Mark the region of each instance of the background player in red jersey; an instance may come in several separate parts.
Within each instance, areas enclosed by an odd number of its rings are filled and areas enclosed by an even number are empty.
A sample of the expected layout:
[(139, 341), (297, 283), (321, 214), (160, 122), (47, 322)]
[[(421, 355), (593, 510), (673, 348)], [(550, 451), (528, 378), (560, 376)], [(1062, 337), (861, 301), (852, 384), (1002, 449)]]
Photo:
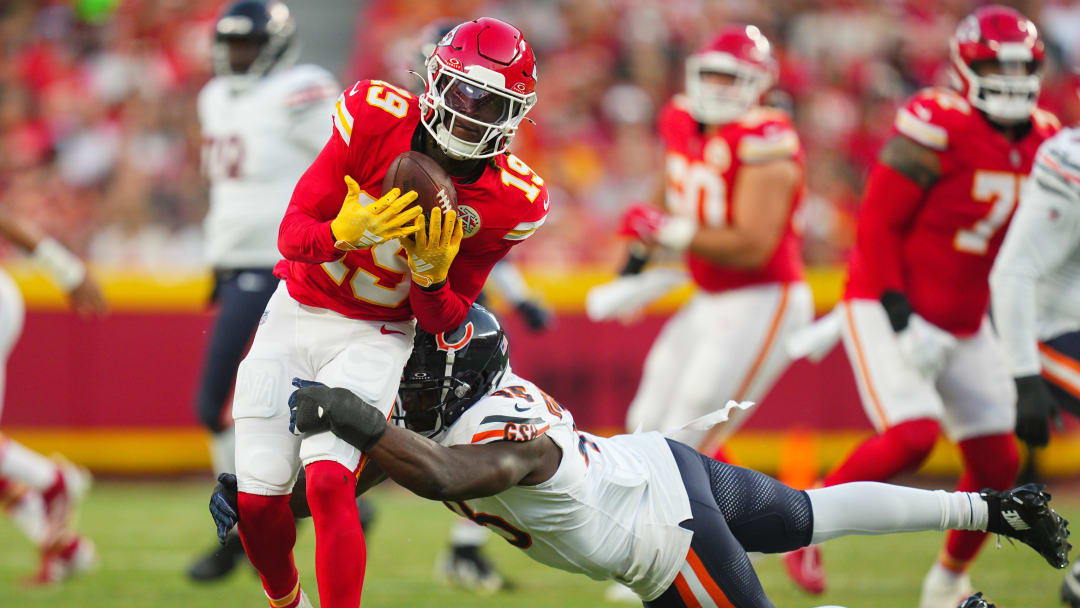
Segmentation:
[[(882, 481), (919, 466), (929, 454), (941, 430), (958, 445), (966, 468), (956, 489), (1007, 488), (1016, 476), (1018, 457), (1012, 434), (1015, 422), (1015, 390), (1006, 364), (986, 316), (989, 297), (988, 275), (1013, 212), (1022, 179), (1030, 171), (1037, 147), (1060, 127), (1052, 115), (1036, 107), (1044, 50), (1033, 23), (1012, 9), (988, 5), (961, 21), (950, 43), (956, 90), (932, 88), (917, 92), (897, 114), (891, 139), (884, 146), (866, 187), (844, 300), (839, 309), (842, 338), (864, 408), (879, 434), (860, 445), (824, 482), (826, 486), (858, 480)], [(950, 531), (943, 553), (924, 581), (921, 608), (954, 607), (972, 591), (966, 571), (985, 539), (985, 533)], [(806, 588), (821, 591), (825, 580), (806, 569), (815, 562), (804, 553), (788, 556), (789, 569)]]
[[(440, 40), (427, 64), (427, 88), (420, 98), (383, 81), (359, 81), (340, 97), (333, 112), (334, 129), (329, 142), (297, 184), (279, 231), (279, 248), (286, 259), (275, 268), (283, 282), (270, 301), (250, 351), (239, 370), (233, 412), (236, 423), (239, 505), (245, 523), (238, 529), (250, 559), (259, 572), (272, 607), (281, 608), (307, 605), (291, 555), (296, 530), (287, 504), (298, 467), (304, 463), (316, 537), (316, 572), (323, 608), (354, 607), (360, 602), (365, 563), (363, 536), (352, 497), (362, 460), (360, 451), (328, 433), (300, 438), (289, 432), (287, 402), (292, 377), (309, 377), (346, 387), (389, 414), (412, 341), (414, 318), (422, 329), (438, 332), (453, 328), (463, 321), (493, 265), (513, 246), (527, 238), (544, 222), (549, 204), (544, 183), (524, 162), (506, 152), (519, 124), (536, 101), (534, 53), (516, 28), (498, 20), (483, 18), (460, 25)], [(454, 179), (460, 216), (433, 211), (428, 228), (416, 208), (404, 211), (416, 194), (380, 191), (389, 163), (406, 150), (417, 150), (433, 158)], [(398, 240), (419, 228), (429, 239)]]
[[(802, 196), (804, 175), (803, 151), (789, 116), (783, 111), (758, 106), (762, 95), (773, 85), (777, 69), (769, 43), (756, 26), (733, 26), (720, 30), (711, 42), (686, 60), (686, 91), (663, 108), (658, 125), (666, 150), (666, 213), (651, 207), (632, 207), (624, 218), (622, 231), (645, 243), (684, 253), (688, 269), (700, 292), (666, 324), (649, 352), (642, 380), (628, 413), (628, 429), (657, 430), (676, 427), (719, 408), (728, 400), (760, 400), (791, 361), (782, 345), (791, 332), (809, 323), (814, 312), (811, 294), (803, 279), (799, 237), (792, 221)], [(703, 430), (688, 442), (711, 454), (744, 420), (749, 410), (738, 410), (731, 420), (711, 434)]]

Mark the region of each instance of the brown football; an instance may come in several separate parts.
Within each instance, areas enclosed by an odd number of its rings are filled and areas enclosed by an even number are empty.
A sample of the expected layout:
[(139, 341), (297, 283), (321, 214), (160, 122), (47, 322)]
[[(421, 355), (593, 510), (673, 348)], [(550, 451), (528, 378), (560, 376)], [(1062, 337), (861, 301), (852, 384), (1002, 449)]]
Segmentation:
[(439, 205), (444, 215), (450, 209), (457, 210), (456, 190), (449, 176), (433, 159), (419, 152), (407, 150), (395, 158), (390, 165), (382, 183), (383, 194), (396, 187), (403, 193), (413, 190), (419, 194), (416, 201), (423, 209), (430, 220), (429, 210)]

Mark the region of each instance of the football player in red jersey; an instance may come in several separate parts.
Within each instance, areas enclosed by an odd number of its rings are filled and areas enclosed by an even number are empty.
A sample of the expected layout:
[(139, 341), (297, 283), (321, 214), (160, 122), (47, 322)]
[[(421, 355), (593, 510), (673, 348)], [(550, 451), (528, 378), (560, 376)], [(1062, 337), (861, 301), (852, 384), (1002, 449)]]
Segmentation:
[[(519, 125), (536, 101), (536, 70), (533, 52), (518, 29), (496, 19), (482, 18), (459, 25), (439, 42), (427, 63), (427, 88), (420, 98), (383, 81), (359, 81), (344, 92), (335, 105), (331, 139), (297, 184), (279, 230), (279, 247), (285, 259), (274, 270), (283, 281), (269, 303), (249, 353), (239, 368), (233, 410), (236, 427), (239, 506), (245, 521), (238, 531), (274, 608), (308, 606), (291, 556), (296, 531), (287, 505), (299, 465), (304, 464), (316, 536), (316, 573), (323, 608), (354, 607), (360, 603), (365, 563), (363, 536), (352, 495), (363, 460), (360, 451), (327, 433), (301, 438), (289, 432), (287, 401), (292, 377), (309, 377), (346, 387), (390, 414), (402, 369), (411, 349), (414, 321), (427, 331), (444, 331), (462, 323), (494, 263), (543, 224), (549, 203), (543, 180), (507, 149)], [(381, 192), (382, 179), (393, 159), (411, 149), (432, 157), (452, 177), (457, 193), (458, 213), (432, 211), (429, 227), (411, 204), (415, 193)]]
[[(640, 385), (628, 413), (628, 429), (659, 430), (678, 427), (733, 400), (760, 400), (791, 361), (783, 346), (789, 334), (811, 322), (813, 311), (812, 295), (803, 278), (800, 239), (792, 221), (802, 196), (804, 175), (803, 150), (788, 113), (758, 105), (763, 94), (773, 85), (777, 69), (769, 43), (756, 26), (728, 26), (686, 61), (686, 90), (663, 109), (657, 123), (666, 149), (665, 211), (645, 206), (632, 207), (624, 217), (621, 231), (646, 244), (682, 253), (699, 292), (665, 326), (649, 352)], [(738, 410), (733, 419), (710, 433), (702, 430), (691, 442), (698, 449), (712, 454), (745, 418), (748, 410)]]
[[(882, 481), (919, 466), (927, 457), (941, 431), (960, 448), (965, 468), (957, 490), (1010, 487), (1017, 471), (1018, 457), (1012, 434), (1015, 423), (1015, 388), (987, 317), (989, 294), (988, 276), (1014, 208), (1022, 180), (1029, 173), (1037, 147), (1060, 128), (1055, 117), (1037, 106), (1044, 49), (1033, 23), (1011, 8), (987, 5), (961, 21), (950, 43), (955, 89), (932, 88), (919, 91), (897, 113), (893, 131), (870, 174), (861, 211), (845, 295), (838, 311), (842, 341), (852, 366), (862, 404), (879, 434), (863, 443), (823, 481), (826, 486), (858, 480)], [(987, 535), (975, 532), (949, 532), (943, 553), (924, 581), (921, 608), (954, 607), (972, 591), (967, 570)], [(789, 555), (788, 566), (799, 581), (804, 564), (816, 562), (803, 554)], [(804, 586), (821, 590), (824, 579), (803, 579)]]

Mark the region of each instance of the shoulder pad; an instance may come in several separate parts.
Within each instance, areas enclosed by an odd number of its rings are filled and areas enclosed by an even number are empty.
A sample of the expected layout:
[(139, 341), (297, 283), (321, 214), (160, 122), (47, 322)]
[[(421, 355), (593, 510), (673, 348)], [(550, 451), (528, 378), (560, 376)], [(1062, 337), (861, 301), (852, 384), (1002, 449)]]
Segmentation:
[(676, 95), (661, 108), (657, 120), (657, 128), (662, 140), (670, 146), (674, 142), (678, 142), (692, 133), (697, 127), (696, 122), (688, 112), (684, 95)]
[(956, 130), (975, 115), (971, 105), (957, 93), (950, 89), (936, 87), (922, 90), (911, 97), (897, 113), (894, 125), (896, 131), (920, 144), (932, 149), (941, 151), (949, 148), (949, 133)]
[(507, 385), (491, 393), (469, 408), (450, 429), (448, 440), (449, 444), (479, 444), (497, 441), (528, 441), (544, 434), (551, 428), (545, 414), (547, 410), (543, 399), (537, 397), (531, 387), (524, 385)]
[(314, 103), (332, 98), (341, 92), (340, 86), (329, 72), (318, 66), (308, 64), (294, 67), (287, 74), (283, 88), (285, 106), (290, 110), (307, 107)]
[(509, 229), (504, 239), (514, 241), (526, 240), (545, 222), (550, 203), (546, 186), (544, 180), (523, 161), (514, 154), (496, 156), (494, 165), (499, 171), (499, 179), (504, 189), (504, 198), (509, 204), (501, 207), (508, 213), (505, 219), (497, 224), (500, 228)]
[(335, 130), (348, 146), (354, 131), (360, 130), (365, 134), (379, 134), (390, 130), (417, 105), (416, 97), (404, 89), (381, 80), (364, 80), (357, 82), (343, 92), (334, 105), (333, 116)]
[(794, 157), (800, 150), (801, 144), (797, 133), (788, 114), (782, 110), (767, 108), (756, 108), (735, 123), (741, 129), (736, 146), (736, 157), (744, 163), (758, 163)]
[(1061, 130), (1062, 126), (1060, 121), (1056, 115), (1046, 109), (1038, 107), (1032, 111), (1032, 121), (1034, 128), (1044, 135), (1044, 137), (1050, 137)]
[(1063, 130), (1043, 143), (1037, 153), (1032, 175), (1040, 185), (1074, 199), (1080, 198), (1080, 129), (1071, 128)]

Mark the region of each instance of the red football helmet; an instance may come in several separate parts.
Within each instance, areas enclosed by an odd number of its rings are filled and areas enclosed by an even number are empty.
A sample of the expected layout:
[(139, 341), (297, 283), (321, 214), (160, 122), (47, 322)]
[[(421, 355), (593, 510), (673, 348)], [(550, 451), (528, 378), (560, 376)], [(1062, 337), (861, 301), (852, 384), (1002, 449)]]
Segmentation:
[[(761, 96), (774, 84), (778, 69), (776, 61), (772, 54), (770, 43), (757, 27), (752, 25), (742, 25), (725, 27), (706, 45), (686, 60), (686, 95), (691, 115), (700, 122), (707, 124), (718, 124), (733, 121), (760, 101)], [(720, 74), (734, 77), (733, 84), (721, 84), (708, 81), (708, 74)]]
[(950, 41), (950, 48), (954, 79), (954, 84), (973, 106), (981, 110), (998, 123), (1011, 123), (1027, 121), (1035, 107), (1040, 88), (1041, 70), (1045, 56), (1045, 50), (1034, 23), (1012, 8), (996, 5), (981, 7), (962, 21)]
[(427, 81), (425, 93), (419, 99), (423, 125), (441, 147), (451, 156), (457, 158), (487, 158), (506, 152), (519, 124), (536, 102), (536, 64), (533, 51), (517, 28), (498, 19), (480, 18), (459, 25), (445, 35), (436, 46), (426, 63)]

